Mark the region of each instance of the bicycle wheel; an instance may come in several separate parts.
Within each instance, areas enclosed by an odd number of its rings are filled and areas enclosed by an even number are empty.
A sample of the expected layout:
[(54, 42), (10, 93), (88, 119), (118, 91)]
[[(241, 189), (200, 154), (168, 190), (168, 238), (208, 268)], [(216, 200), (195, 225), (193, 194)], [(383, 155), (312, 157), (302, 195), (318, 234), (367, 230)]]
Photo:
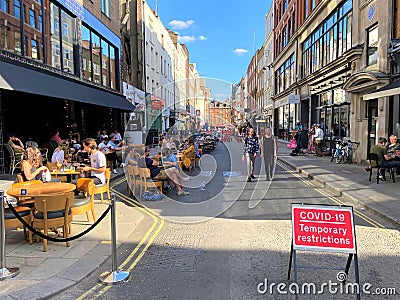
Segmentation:
[(347, 158), (346, 156), (346, 162), (351, 163), (353, 162), (352, 159), (353, 156), (352, 149), (349, 149), (346, 154)]

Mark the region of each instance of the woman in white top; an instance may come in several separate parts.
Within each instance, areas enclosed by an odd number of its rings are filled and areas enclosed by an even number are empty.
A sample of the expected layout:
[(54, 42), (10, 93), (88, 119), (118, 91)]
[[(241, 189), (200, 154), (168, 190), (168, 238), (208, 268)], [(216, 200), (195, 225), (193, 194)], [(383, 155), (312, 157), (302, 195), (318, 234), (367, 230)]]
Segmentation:
[(68, 163), (67, 162), (65, 158), (69, 147), (69, 145), (68, 141), (64, 140), (62, 140), (59, 146), (54, 151), (51, 160), (52, 163), (62, 163), (64, 166)]

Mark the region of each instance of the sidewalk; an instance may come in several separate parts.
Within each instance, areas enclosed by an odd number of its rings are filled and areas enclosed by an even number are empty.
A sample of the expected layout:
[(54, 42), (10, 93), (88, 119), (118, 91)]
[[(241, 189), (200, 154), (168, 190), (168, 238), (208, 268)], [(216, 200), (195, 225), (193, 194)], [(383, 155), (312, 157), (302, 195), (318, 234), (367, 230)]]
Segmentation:
[(335, 191), (352, 202), (372, 211), (398, 226), (400, 226), (400, 176), (396, 175), (394, 184), (388, 175), (385, 181), (380, 181), (378, 185), (375, 178), (377, 170), (373, 170), (373, 177), (371, 182), (368, 181), (369, 173), (364, 170), (365, 165), (359, 164), (337, 164), (331, 161), (331, 156), (317, 157), (312, 154), (293, 156), (289, 155), (292, 149), (287, 148), (285, 141), (278, 140), (278, 160), (279, 160), (304, 174), (310, 178), (320, 182), (326, 187)]
[[(110, 212), (101, 223), (85, 236), (71, 242), (71, 247), (66, 247), (65, 243), (48, 242), (48, 252), (42, 252), (43, 242), (36, 243), (36, 238), (31, 246), (28, 241), (23, 239), (23, 230), (14, 231), (6, 230), (6, 267), (20, 267), (20, 274), (12, 279), (0, 281), (0, 299), (42, 299), (53, 295), (79, 282), (100, 267), (101, 272), (110, 270), (106, 269), (101, 270), (103, 262), (111, 256)], [(117, 212), (117, 247), (126, 241), (143, 218), (142, 214), (135, 208), (118, 201), (116, 206)], [(72, 234), (80, 233), (92, 224), (92, 218), (90, 224), (86, 220), (86, 214), (73, 217)], [(108, 205), (99, 200), (95, 200), (96, 217), (99, 218)], [(125, 175), (120, 167), (117, 174), (112, 174), (111, 183)], [(12, 181), (0, 180), (1, 189), (7, 190)]]

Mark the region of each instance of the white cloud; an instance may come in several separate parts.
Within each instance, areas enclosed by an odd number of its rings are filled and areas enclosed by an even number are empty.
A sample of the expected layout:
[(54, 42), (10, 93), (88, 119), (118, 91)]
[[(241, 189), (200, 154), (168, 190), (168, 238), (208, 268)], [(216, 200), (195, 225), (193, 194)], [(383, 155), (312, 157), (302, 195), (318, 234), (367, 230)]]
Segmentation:
[(169, 26), (174, 30), (179, 30), (186, 29), (190, 27), (195, 23), (194, 20), (180, 21), (182, 20), (173, 20), (169, 22), (168, 26)]
[(234, 53), (238, 55), (239, 56), (241, 56), (247, 53), (248, 51), (248, 50), (240, 48), (236, 48), (234, 51)]
[(196, 37), (194, 36), (179, 36), (179, 42), (182, 43), (190, 43), (196, 41)]
[(195, 40), (199, 40), (203, 41), (208, 39), (204, 36), (197, 36), (199, 37), (191, 36), (179, 36), (179, 42), (182, 43), (189, 43), (197, 41)]

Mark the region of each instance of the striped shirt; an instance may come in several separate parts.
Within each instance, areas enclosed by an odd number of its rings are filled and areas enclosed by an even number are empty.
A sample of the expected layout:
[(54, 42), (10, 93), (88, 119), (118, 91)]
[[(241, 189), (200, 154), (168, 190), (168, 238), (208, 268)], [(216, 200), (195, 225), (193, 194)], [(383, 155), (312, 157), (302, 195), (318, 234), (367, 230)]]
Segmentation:
[(259, 151), (260, 148), (259, 143), (258, 137), (253, 137), (249, 136), (244, 139), (245, 144), (243, 148), (243, 155), (247, 154), (245, 153), (253, 154)]

